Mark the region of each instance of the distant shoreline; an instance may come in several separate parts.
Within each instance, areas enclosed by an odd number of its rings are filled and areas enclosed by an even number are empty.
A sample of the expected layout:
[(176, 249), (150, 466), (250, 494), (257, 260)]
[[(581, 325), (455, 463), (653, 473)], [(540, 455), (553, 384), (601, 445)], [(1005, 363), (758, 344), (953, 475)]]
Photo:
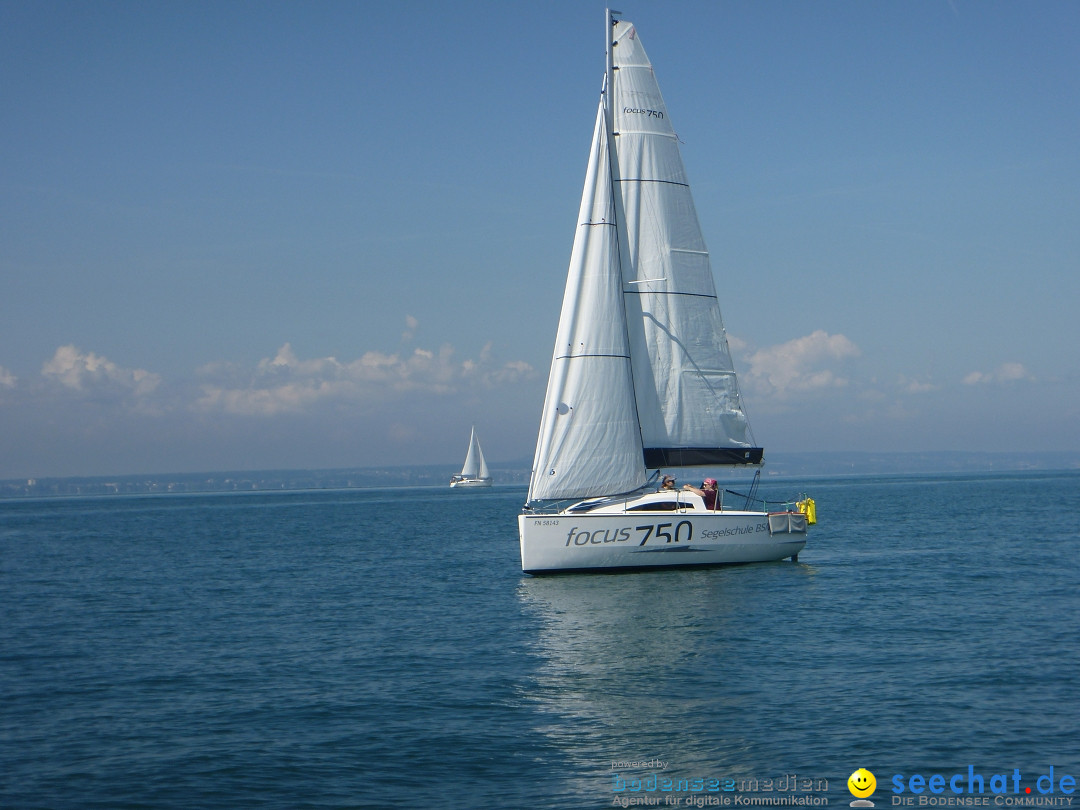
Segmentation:
[[(82, 476), (36, 477), (0, 480), (0, 499), (95, 495), (291, 491), (398, 487), (435, 487), (447, 485), (452, 474), (458, 471), (458, 465), (408, 465), (320, 470), (270, 470)], [(798, 477), (1032, 471), (1064, 471), (1080, 469), (1080, 452), (950, 452), (898, 453), (779, 453), (767, 456), (763, 474), (765, 480)], [(490, 466), (497, 486), (527, 486), (530, 472), (528, 460)]]

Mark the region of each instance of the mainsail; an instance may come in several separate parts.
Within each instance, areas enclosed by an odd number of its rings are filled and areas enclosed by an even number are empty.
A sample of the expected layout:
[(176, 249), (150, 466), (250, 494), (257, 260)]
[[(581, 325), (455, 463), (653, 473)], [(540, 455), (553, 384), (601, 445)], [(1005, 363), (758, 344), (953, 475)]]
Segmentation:
[(530, 484), (529, 501), (625, 493), (644, 484), (648, 468), (688, 465), (760, 463), (761, 450), (753, 445), (741, 403), (709, 261), (675, 135), (649, 61), (632, 24), (620, 21), (613, 24), (609, 66), (598, 112)]
[(622, 203), (629, 256), (621, 263), (637, 401), (646, 465), (653, 468), (664, 466), (759, 462), (760, 450), (751, 450), (748, 424), (743, 411), (707, 252), (675, 134), (651, 65), (632, 24), (620, 22), (615, 26), (613, 53), (615, 72), (613, 103), (618, 162), (616, 180)]

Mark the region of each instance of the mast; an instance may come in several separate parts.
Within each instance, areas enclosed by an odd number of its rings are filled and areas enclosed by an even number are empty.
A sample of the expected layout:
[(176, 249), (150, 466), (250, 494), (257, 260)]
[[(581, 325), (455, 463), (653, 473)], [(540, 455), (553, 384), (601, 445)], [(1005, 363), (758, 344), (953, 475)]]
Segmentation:
[(613, 141), (614, 128), (613, 85), (614, 74), (613, 39), (614, 15), (622, 13), (606, 7), (605, 12), (605, 72), (604, 93), (606, 101), (605, 106), (605, 117), (609, 149), (609, 155), (614, 156)]
[[(603, 94), (612, 209), (614, 214), (616, 242), (616, 252), (619, 268), (619, 284), (624, 293), (620, 297), (621, 317), (628, 348), (632, 345), (625, 295), (627, 276), (634, 275), (633, 269), (628, 270), (624, 265), (632, 260), (628, 237), (626, 210), (622, 195), (620, 160), (616, 142), (615, 121), (615, 82), (614, 47), (618, 44), (614, 37), (614, 31), (617, 24), (616, 15), (623, 13), (609, 8), (606, 11), (606, 42), (605, 57), (606, 65), (604, 90)], [(631, 386), (635, 391), (633, 406), (638, 438), (644, 455), (644, 440), (633, 365), (631, 362), (630, 377)], [(650, 466), (645, 458), (646, 467)]]

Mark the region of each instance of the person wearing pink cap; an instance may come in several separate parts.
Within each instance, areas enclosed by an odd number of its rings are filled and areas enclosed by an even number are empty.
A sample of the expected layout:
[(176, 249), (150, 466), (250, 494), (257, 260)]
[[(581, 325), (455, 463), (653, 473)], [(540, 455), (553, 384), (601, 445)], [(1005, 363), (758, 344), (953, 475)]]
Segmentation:
[(706, 508), (710, 510), (715, 510), (716, 506), (717, 490), (717, 480), (712, 478), (705, 478), (700, 489), (689, 484), (684, 484), (683, 489), (689, 490), (699, 495), (703, 498)]

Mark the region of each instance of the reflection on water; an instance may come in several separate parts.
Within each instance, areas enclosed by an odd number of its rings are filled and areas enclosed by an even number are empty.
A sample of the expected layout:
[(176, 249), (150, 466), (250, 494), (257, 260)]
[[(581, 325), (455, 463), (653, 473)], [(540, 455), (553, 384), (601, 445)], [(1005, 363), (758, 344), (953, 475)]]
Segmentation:
[(571, 752), (579, 769), (579, 783), (568, 787), (579, 796), (610, 790), (613, 761), (664, 759), (672, 774), (737, 776), (752, 773), (755, 763), (746, 755), (758, 733), (741, 720), (757, 712), (762, 683), (747, 680), (747, 654), (758, 642), (763, 620), (779, 646), (785, 644), (785, 634), (797, 633), (797, 624), (784, 618), (776, 595), (811, 587), (816, 573), (810, 565), (783, 562), (695, 571), (684, 570), (523, 579), (516, 592), (525, 610), (542, 620), (530, 651), (540, 659), (529, 696), (542, 719), (539, 730), (559, 749)]

